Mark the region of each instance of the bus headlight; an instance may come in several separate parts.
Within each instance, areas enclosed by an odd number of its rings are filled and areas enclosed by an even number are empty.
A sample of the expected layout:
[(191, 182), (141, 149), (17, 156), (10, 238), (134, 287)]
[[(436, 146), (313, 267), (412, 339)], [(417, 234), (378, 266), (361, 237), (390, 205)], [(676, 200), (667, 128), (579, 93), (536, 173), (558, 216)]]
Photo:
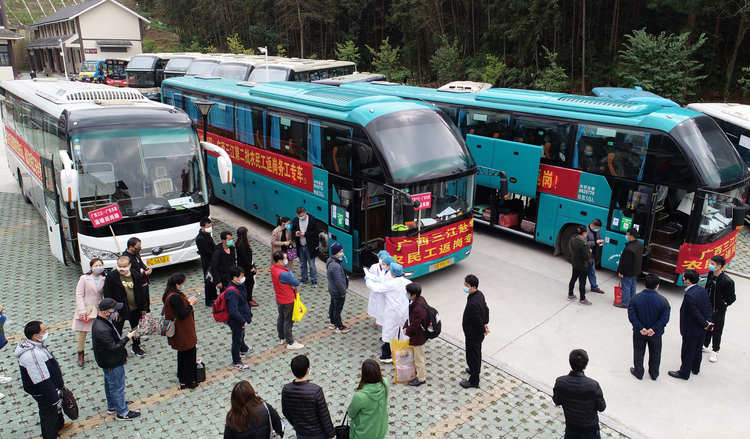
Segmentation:
[(80, 244), (80, 248), (84, 255), (89, 259), (98, 258), (104, 260), (116, 260), (119, 256), (115, 253), (107, 250), (99, 249)]

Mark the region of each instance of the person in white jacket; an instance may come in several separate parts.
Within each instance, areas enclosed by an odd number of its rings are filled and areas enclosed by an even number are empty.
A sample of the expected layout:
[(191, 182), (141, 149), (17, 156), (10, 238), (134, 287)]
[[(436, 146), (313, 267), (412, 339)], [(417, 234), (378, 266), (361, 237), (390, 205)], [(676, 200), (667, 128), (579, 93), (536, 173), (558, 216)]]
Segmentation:
[(379, 280), (371, 278), (366, 279), (366, 283), (372, 294), (381, 296), (379, 300), (383, 300), (383, 306), (381, 316), (382, 327), (381, 338), (382, 343), (380, 361), (384, 363), (393, 363), (390, 346), (390, 340), (399, 338), (399, 332), (408, 318), (408, 311), (409, 303), (405, 286), (411, 282), (403, 276), (403, 267), (394, 261), (389, 268), (389, 274), (386, 274)]
[[(391, 263), (395, 262), (386, 250), (381, 250), (378, 254), (379, 261), (371, 266), (370, 269), (365, 271), (366, 278), (371, 278), (375, 280), (381, 280), (388, 274), (390, 265)], [(375, 326), (382, 325), (381, 321), (383, 306), (383, 295), (375, 294), (371, 291), (368, 300), (368, 314), (375, 319)]]

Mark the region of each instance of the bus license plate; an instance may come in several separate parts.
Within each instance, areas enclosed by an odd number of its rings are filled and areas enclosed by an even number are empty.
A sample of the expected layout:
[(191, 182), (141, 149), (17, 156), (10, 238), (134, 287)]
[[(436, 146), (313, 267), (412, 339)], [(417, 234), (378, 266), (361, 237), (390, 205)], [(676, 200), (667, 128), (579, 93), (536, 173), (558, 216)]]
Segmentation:
[(170, 257), (171, 256), (167, 255), (166, 256), (162, 256), (151, 258), (146, 261), (147, 265), (150, 266), (162, 264), (170, 262)]
[(432, 272), (441, 269), (450, 265), (454, 263), (454, 258), (450, 258), (436, 263), (429, 266), (429, 271)]

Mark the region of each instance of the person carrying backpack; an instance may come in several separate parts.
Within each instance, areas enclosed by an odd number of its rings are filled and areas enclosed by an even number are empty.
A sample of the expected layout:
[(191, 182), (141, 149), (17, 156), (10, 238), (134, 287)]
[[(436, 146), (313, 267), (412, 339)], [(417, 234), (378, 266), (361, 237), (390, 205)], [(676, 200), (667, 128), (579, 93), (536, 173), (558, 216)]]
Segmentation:
[(239, 267), (233, 267), (230, 271), (231, 280), (213, 304), (212, 311), (216, 321), (222, 323), (227, 323), (231, 330), (232, 336), (231, 351), (233, 367), (243, 371), (249, 368), (241, 359), (241, 356), (248, 354), (251, 348), (245, 343), (245, 326), (252, 321), (252, 312), (247, 299), (247, 292), (244, 285), (246, 279), (245, 274), (243, 269)]
[(428, 316), (426, 300), (421, 295), (421, 284), (413, 282), (405, 286), (410, 298), (409, 311), (409, 318), (404, 326), (405, 328), (405, 333), (409, 338), (409, 343), (413, 348), (416, 373), (416, 377), (408, 383), (411, 386), (419, 386), (425, 383), (426, 378), (425, 361), (425, 344), (427, 340)]

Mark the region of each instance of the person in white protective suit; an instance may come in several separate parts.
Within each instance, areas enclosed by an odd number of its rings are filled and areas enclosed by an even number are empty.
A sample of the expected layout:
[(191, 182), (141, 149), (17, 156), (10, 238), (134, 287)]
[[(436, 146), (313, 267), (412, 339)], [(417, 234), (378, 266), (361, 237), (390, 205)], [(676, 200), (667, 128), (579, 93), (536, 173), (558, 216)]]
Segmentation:
[(406, 285), (411, 282), (403, 276), (403, 267), (399, 264), (395, 262), (390, 264), (389, 271), (380, 281), (372, 278), (366, 279), (366, 283), (372, 294), (380, 295), (383, 302), (383, 306), (381, 316), (382, 327), (381, 338), (382, 343), (380, 361), (384, 363), (389, 363), (393, 362), (390, 347), (390, 340), (399, 338), (399, 332), (408, 318), (408, 313), (409, 301), (406, 290)]
[[(366, 278), (372, 278), (378, 280), (384, 279), (382, 278), (389, 273), (389, 268), (391, 263), (396, 261), (390, 256), (386, 250), (381, 250), (378, 254), (379, 261), (371, 266), (365, 273)], [(375, 326), (381, 325), (382, 310), (384, 305), (383, 300), (383, 296), (378, 294), (373, 294), (371, 291), (368, 301), (368, 314), (374, 318), (375, 318)]]

